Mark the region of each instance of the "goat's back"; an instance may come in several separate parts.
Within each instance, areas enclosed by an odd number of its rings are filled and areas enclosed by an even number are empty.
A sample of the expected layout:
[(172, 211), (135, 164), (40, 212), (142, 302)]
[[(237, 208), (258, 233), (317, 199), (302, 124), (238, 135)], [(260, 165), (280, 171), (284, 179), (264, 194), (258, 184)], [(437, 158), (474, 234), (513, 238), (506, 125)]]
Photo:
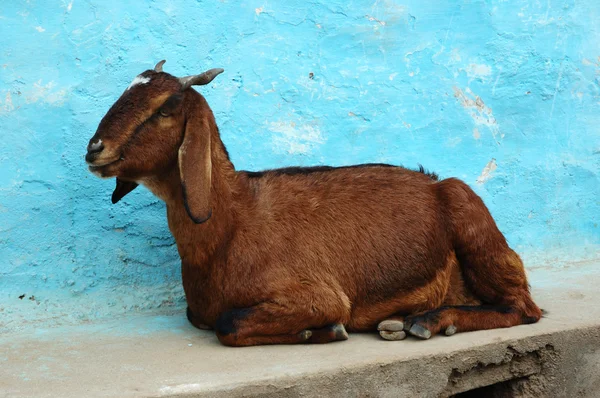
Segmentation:
[[(297, 273), (304, 278), (326, 280), (342, 284), (352, 300), (378, 300), (376, 296), (397, 295), (402, 288), (409, 290), (427, 283), (446, 262), (450, 248), (443, 217), (436, 191), (436, 181), (431, 175), (402, 168), (383, 165), (333, 168), (326, 167), (281, 169), (258, 173), (240, 172), (239, 177), (246, 180), (254, 198), (251, 216), (241, 230), (237, 243), (240, 256), (246, 256), (245, 261), (261, 264), (262, 272)], [(260, 241), (260, 248), (251, 251), (257, 258), (248, 258), (248, 246), (255, 246)], [(284, 262), (286, 267), (277, 267)]]

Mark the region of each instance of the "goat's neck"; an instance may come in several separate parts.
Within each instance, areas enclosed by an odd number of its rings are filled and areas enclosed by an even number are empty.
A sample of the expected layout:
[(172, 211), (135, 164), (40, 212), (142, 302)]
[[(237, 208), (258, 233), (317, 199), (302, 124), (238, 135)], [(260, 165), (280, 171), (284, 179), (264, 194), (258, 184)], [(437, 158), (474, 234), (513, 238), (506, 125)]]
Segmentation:
[(235, 221), (244, 202), (241, 198), (245, 192), (241, 187), (233, 165), (230, 161), (218, 133), (216, 127), (211, 136), (212, 177), (211, 198), (212, 215), (209, 220), (201, 224), (195, 224), (185, 210), (181, 182), (178, 168), (176, 164), (167, 174), (145, 184), (152, 192), (166, 202), (169, 227), (176, 240), (182, 263), (191, 266), (202, 266), (213, 261), (215, 255), (225, 248), (234, 233)]

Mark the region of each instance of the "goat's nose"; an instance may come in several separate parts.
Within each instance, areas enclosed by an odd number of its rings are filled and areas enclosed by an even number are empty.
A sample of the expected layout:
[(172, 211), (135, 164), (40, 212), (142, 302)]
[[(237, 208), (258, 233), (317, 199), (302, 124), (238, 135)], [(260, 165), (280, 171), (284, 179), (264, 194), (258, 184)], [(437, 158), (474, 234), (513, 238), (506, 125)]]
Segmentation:
[(89, 155), (90, 154), (95, 154), (101, 152), (104, 148), (104, 146), (101, 139), (97, 141), (89, 144), (87, 150)]
[(101, 140), (99, 140), (95, 142), (90, 142), (90, 143), (87, 148), (87, 153), (85, 157), (86, 162), (93, 162), (96, 157), (103, 151), (104, 147)]

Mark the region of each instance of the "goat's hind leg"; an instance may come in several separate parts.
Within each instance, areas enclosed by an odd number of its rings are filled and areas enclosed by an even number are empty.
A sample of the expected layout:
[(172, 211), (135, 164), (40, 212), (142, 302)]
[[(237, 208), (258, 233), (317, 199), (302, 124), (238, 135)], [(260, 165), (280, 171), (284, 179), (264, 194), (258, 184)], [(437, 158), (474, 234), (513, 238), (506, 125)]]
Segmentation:
[(404, 321), (404, 330), (409, 334), (422, 339), (428, 339), (433, 335), (437, 334), (444, 331), (447, 336), (460, 332), (512, 327), (517, 325), (536, 322), (536, 318), (524, 318), (520, 311), (514, 307), (499, 305), (481, 305), (477, 306), (446, 306), (420, 314), (408, 316)]
[(482, 200), (463, 182), (452, 178), (438, 183), (438, 195), (444, 203), (450, 229), (452, 233), (452, 242), (467, 289), (486, 306), (449, 306), (406, 318), (404, 327), (409, 333), (422, 338), (428, 338), (445, 328), (447, 335), (457, 332), (498, 328), (537, 322), (541, 317), (542, 313), (531, 297), (523, 264), (520, 258), (508, 245)]
[(454, 180), (446, 189), (447, 198), (453, 237), (453, 244), (457, 257), (467, 288), (484, 304), (507, 306), (517, 311), (522, 317), (524, 323), (531, 321), (535, 322), (541, 318), (542, 313), (531, 297), (524, 266), (520, 257), (508, 245), (504, 236), (500, 231), (484, 203), (466, 184)]

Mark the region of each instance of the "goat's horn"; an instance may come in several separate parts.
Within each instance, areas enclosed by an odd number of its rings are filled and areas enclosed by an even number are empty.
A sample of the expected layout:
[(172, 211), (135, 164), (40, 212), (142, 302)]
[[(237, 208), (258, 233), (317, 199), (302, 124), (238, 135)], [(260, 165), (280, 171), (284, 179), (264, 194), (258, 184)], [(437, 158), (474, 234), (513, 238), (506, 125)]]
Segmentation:
[(157, 72), (163, 72), (163, 66), (166, 61), (167, 60), (160, 60), (162, 61), (158, 62), (154, 68), (154, 71)]
[(201, 74), (197, 75), (193, 75), (180, 78), (178, 79), (182, 86), (181, 90), (183, 91), (187, 89), (193, 85), (204, 85), (208, 84), (218, 75), (225, 71), (220, 68), (214, 68), (216, 69), (211, 69)]

